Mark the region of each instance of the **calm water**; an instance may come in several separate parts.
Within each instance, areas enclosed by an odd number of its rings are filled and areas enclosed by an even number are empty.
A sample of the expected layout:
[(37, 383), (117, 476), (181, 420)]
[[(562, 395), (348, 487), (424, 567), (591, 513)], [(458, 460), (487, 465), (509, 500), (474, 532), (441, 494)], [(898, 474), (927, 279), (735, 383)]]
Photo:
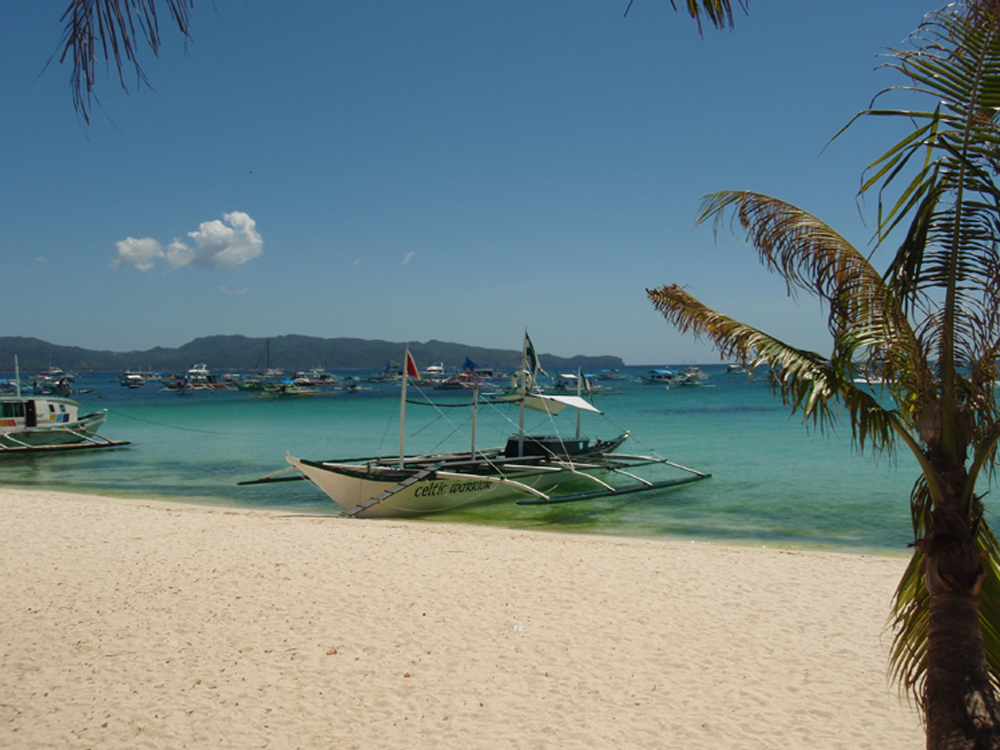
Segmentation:
[[(860, 455), (851, 446), (849, 425), (821, 434), (792, 417), (766, 384), (707, 365), (710, 378), (703, 387), (667, 389), (638, 381), (647, 368), (627, 368), (625, 381), (602, 381), (617, 392), (594, 398), (604, 416), (585, 414), (582, 432), (600, 438), (630, 429), (633, 436), (623, 452), (653, 454), (714, 475), (707, 481), (668, 490), (547, 507), (506, 505), (467, 508), (425, 518), (424, 523), (466, 522), (566, 532), (725, 541), (769, 545), (902, 552), (911, 538), (907, 497), (917, 470), (910, 454), (899, 454), (897, 461)], [(296, 482), (247, 487), (236, 484), (285, 468), (284, 453), (319, 459), (338, 459), (398, 453), (399, 386), (373, 384), (361, 393), (290, 399), (259, 398), (244, 392), (200, 392), (184, 397), (161, 392), (155, 384), (132, 390), (118, 385), (115, 373), (90, 373), (76, 382), (76, 388), (95, 391), (76, 395), (85, 410), (104, 408), (110, 413), (103, 435), (133, 442), (130, 448), (102, 452), (1, 458), (6, 485), (120, 496), (180, 499), (186, 502), (336, 515), (340, 510), (310, 483)], [(469, 448), (470, 408), (435, 409), (412, 405), (407, 406), (407, 452)], [(500, 445), (516, 427), (516, 412), (480, 407), (477, 446)], [(443, 403), (468, 403), (468, 395), (428, 390), (425, 395)], [(531, 415), (530, 430), (552, 434), (548, 416)], [(557, 416), (560, 434), (573, 434), (575, 417)]]

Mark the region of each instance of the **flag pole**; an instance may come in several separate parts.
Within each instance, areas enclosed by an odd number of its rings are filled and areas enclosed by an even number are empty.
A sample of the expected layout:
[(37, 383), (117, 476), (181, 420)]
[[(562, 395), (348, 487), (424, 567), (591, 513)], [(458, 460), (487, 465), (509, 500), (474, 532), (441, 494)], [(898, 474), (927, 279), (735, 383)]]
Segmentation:
[(524, 432), (525, 400), (527, 395), (528, 387), (527, 353), (529, 340), (526, 328), (522, 350), (521, 373), (521, 384), (520, 388), (521, 394), (519, 414), (518, 455), (520, 459), (524, 454)]
[(407, 343), (403, 371), (403, 375), (401, 393), (400, 416), (400, 448), (399, 469), (405, 469), (405, 417), (407, 386), (409, 375), (410, 355)]

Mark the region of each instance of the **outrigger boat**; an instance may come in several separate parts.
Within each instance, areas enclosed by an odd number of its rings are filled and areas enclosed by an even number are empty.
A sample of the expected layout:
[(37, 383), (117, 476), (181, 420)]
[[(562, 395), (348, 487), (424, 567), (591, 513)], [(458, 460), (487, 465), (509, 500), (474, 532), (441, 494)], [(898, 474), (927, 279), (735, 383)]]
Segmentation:
[[(349, 517), (411, 517), (475, 503), (511, 500), (520, 505), (562, 503), (659, 489), (699, 481), (710, 475), (656, 457), (624, 454), (617, 452), (629, 437), (628, 431), (606, 441), (580, 437), (580, 412), (602, 413), (580, 395), (550, 395), (533, 392), (535, 377), (541, 369), (526, 333), (518, 391), (486, 403), (510, 403), (519, 406), (519, 434), (509, 438), (505, 446), (479, 450), (475, 442), (478, 389), (473, 389), (472, 447), (469, 451), (406, 456), (404, 450), (407, 381), (421, 377), (407, 347), (400, 406), (400, 452), (398, 457), (378, 457), (344, 460), (317, 461), (285, 455), (291, 468), (240, 485), (308, 479), (331, 498)], [(577, 434), (575, 438), (529, 435), (524, 432), (525, 408), (553, 415), (567, 408), (577, 409)], [(282, 476), (294, 470), (295, 476)]]
[(129, 441), (113, 441), (98, 434), (97, 429), (106, 421), (107, 411), (101, 410), (80, 416), (79, 411), (81, 404), (74, 400), (56, 395), (21, 396), (19, 373), (16, 379), (18, 385), (15, 395), (0, 395), (0, 455), (7, 453), (42, 452), (118, 447), (128, 445)]

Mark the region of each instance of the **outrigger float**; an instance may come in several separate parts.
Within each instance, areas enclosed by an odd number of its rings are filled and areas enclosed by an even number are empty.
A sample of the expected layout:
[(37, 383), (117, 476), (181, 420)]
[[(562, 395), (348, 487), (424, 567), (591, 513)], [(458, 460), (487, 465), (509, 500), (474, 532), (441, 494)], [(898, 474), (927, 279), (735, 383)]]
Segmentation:
[[(475, 442), (478, 389), (473, 389), (472, 447), (466, 452), (406, 456), (404, 450), (407, 380), (421, 376), (407, 348), (402, 386), (400, 414), (400, 451), (399, 456), (317, 461), (285, 455), (290, 467), (262, 478), (238, 483), (244, 485), (308, 479), (333, 500), (348, 517), (413, 517), (476, 503), (510, 500), (521, 506), (563, 503), (669, 488), (706, 479), (711, 475), (659, 458), (617, 452), (629, 437), (628, 431), (606, 441), (580, 437), (580, 412), (602, 413), (581, 396), (547, 395), (535, 392), (534, 381), (540, 368), (526, 333), (517, 392), (486, 403), (512, 403), (520, 407), (518, 434), (509, 438), (505, 447), (477, 450)], [(524, 410), (528, 409), (554, 415), (567, 408), (577, 409), (577, 437), (530, 436), (524, 432)]]

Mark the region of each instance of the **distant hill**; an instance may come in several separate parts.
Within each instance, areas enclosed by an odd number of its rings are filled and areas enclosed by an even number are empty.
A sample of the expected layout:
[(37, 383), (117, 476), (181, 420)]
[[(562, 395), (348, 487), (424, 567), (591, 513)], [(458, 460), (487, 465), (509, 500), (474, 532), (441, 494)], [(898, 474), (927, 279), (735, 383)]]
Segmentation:
[[(0, 372), (13, 372), (16, 354), (22, 373), (43, 372), (53, 365), (68, 371), (124, 371), (128, 369), (178, 372), (189, 369), (193, 364), (203, 362), (214, 372), (230, 370), (262, 370), (268, 365), (289, 370), (299, 370), (319, 366), (331, 370), (382, 370), (390, 360), (398, 363), (403, 359), (405, 343), (347, 338), (327, 339), (296, 335), (288, 335), (270, 338), (250, 338), (238, 335), (219, 335), (196, 339), (177, 348), (156, 347), (148, 350), (123, 352), (99, 351), (52, 344), (35, 338), (21, 337), (0, 337)], [(450, 369), (461, 368), (467, 358), (478, 366), (513, 370), (520, 366), (520, 350), (499, 350), (431, 340), (424, 343), (410, 343), (410, 350), (420, 368), (441, 361)], [(582, 368), (592, 371), (624, 367), (620, 357), (577, 355), (569, 358), (539, 353), (542, 366), (549, 372)]]

